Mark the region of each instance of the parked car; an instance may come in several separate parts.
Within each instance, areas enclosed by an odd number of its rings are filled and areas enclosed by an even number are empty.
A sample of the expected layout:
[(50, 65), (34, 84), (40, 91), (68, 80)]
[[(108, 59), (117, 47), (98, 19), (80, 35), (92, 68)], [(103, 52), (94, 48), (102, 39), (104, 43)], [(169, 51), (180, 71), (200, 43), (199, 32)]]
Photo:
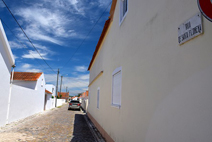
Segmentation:
[(81, 103), (77, 100), (71, 100), (69, 103), (69, 105), (68, 110), (72, 109), (76, 109), (81, 110)]

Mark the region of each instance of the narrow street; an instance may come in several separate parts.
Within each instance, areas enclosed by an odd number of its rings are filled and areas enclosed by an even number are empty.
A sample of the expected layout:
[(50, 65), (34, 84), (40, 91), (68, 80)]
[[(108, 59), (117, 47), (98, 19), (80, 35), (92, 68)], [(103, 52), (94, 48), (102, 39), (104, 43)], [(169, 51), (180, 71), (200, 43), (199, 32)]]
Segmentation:
[(28, 117), (28, 118), (10, 124), (5, 126), (5, 127), (0, 128), (0, 142), (23, 141), (31, 142), (35, 142), (39, 141), (45, 142), (49, 141), (54, 142), (85, 142), (83, 141), (90, 142), (94, 142), (95, 140), (84, 118), (85, 113), (78, 111), (72, 110), (68, 110), (68, 104), (66, 104), (61, 107)]

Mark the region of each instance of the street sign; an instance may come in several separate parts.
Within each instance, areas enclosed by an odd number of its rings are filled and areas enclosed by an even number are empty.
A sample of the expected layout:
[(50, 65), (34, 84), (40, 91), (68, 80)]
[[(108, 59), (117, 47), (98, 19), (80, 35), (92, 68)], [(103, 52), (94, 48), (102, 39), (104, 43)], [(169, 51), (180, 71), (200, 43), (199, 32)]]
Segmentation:
[(208, 20), (212, 22), (212, 0), (198, 0), (198, 6), (203, 16), (208, 19)]
[(201, 13), (199, 13), (189, 19), (183, 23), (178, 27), (178, 41), (180, 45), (193, 38), (203, 33), (202, 18)]

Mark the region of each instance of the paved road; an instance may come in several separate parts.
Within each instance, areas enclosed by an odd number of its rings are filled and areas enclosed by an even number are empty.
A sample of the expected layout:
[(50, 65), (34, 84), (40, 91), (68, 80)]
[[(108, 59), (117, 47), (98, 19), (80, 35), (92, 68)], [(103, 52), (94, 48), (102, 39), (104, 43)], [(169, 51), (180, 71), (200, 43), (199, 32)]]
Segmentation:
[(8, 142), (19, 141), (24, 142), (22, 141), (33, 142), (94, 142), (95, 140), (84, 118), (85, 114), (79, 111), (67, 110), (68, 106), (68, 104), (64, 104), (61, 108), (56, 108), (52, 110), (48, 111), (32, 116), (20, 121), (13, 123), (10, 124), (4, 127), (0, 128), (0, 142)]

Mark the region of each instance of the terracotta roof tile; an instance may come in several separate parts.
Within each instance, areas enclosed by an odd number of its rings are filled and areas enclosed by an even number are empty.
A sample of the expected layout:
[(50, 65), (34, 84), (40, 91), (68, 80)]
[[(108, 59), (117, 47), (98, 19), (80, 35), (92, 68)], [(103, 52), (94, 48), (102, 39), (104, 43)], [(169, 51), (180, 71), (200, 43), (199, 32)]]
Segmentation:
[(59, 98), (61, 93), (62, 97), (60, 98), (69, 98), (69, 91), (68, 93), (66, 92), (60, 92), (62, 93), (58, 92), (58, 94)]
[(32, 81), (37, 81), (42, 74), (42, 72), (37, 73), (33, 72), (14, 72), (14, 75), (13, 80), (17, 80)]
[(46, 90), (45, 89), (45, 93), (52, 94), (50, 91)]

